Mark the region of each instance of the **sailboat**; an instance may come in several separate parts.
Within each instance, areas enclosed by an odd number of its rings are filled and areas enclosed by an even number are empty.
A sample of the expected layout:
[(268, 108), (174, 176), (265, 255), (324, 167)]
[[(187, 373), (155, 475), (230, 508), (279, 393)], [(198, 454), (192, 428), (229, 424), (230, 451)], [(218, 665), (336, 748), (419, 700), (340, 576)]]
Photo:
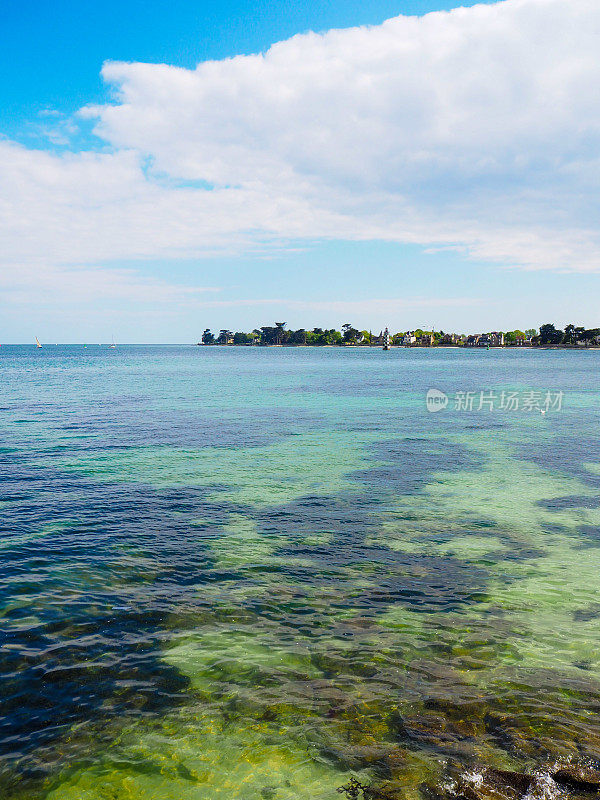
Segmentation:
[(37, 337), (36, 335), (35, 339), (37, 348), (41, 348), (42, 346)]
[(116, 345), (114, 341), (114, 336), (112, 336), (112, 343), (108, 346), (112, 349), (115, 349), (116, 347)]

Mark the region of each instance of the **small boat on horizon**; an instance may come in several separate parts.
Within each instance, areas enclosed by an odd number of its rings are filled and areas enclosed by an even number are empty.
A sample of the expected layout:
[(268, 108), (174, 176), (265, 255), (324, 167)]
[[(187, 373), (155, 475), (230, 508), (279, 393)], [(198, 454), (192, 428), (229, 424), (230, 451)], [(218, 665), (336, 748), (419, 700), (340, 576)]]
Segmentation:
[(116, 349), (116, 345), (114, 340), (114, 336), (112, 336), (112, 341), (110, 345), (108, 346), (112, 349)]
[(38, 336), (34, 337), (36, 342), (36, 347), (38, 348), (42, 348), (42, 346), (37, 337)]

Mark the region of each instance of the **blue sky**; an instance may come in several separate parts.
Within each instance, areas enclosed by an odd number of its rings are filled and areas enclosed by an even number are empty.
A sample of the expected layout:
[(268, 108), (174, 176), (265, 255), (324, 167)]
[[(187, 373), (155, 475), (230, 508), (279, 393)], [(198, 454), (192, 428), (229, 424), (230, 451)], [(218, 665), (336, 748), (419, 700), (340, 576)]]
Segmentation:
[[(424, 325), (457, 331), (539, 326), (542, 322), (600, 324), (595, 300), (598, 290), (597, 200), (591, 168), (598, 139), (598, 102), (583, 88), (596, 78), (585, 32), (597, 17), (589, 0), (513, 0), (389, 26), (388, 18), (454, 9), (459, 5), (432, 0), (299, 3), (204, 2), (4, 0), (1, 6), (0, 89), (0, 178), (4, 178), (7, 250), (0, 264), (0, 341), (100, 341), (113, 331), (119, 341), (196, 341), (204, 327), (247, 329), (282, 318), (294, 326), (354, 324), (361, 327), (404, 329)], [(565, 27), (573, 29), (551, 56), (549, 45)], [(222, 60), (266, 51), (277, 44), (265, 59)], [(287, 39), (308, 31), (323, 32), (324, 36)]]
[(198, 62), (263, 51), (274, 43), (308, 30), (318, 31), (379, 23), (398, 14), (420, 15), (431, 11), (475, 4), (414, 0), (407, 2), (389, 0), (329, 2), (244, 2), (240, 1), (192, 2), (188, 0), (109, 0), (101, 2), (97, 0), (2, 0), (0, 15), (2, 46), (0, 50), (0, 71), (4, 78), (0, 86), (0, 121), (2, 133), (19, 140), (27, 140), (31, 124), (35, 125), (40, 111), (50, 108), (71, 114), (85, 104), (101, 100), (105, 95), (105, 87), (100, 77), (101, 66), (105, 60), (152, 62), (194, 68)]

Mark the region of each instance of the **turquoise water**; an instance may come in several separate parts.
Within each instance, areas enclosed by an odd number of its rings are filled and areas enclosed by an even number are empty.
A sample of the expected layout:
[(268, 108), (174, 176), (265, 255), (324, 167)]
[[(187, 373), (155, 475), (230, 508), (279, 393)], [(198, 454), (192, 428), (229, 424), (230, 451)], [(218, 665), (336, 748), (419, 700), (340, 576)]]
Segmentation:
[[(600, 755), (600, 503), (599, 352), (507, 351), (154, 347), (89, 346), (0, 347), (0, 637), (0, 796), (12, 800), (230, 800), (327, 800), (350, 776), (402, 786), (405, 797), (419, 799), (421, 782), (441, 780), (448, 763), (530, 768), (549, 759)], [(453, 410), (456, 391), (563, 391), (561, 411)], [(429, 387), (450, 395), (448, 409), (432, 415), (424, 403)]]

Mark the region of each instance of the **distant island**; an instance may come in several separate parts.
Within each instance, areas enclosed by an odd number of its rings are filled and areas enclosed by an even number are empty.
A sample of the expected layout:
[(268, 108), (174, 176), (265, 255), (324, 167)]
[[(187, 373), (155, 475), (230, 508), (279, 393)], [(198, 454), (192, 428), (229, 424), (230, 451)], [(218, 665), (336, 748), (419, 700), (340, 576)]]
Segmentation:
[(461, 347), (556, 347), (575, 348), (600, 346), (600, 328), (588, 329), (570, 324), (562, 330), (549, 323), (543, 325), (538, 329), (462, 334), (419, 329), (390, 333), (387, 327), (377, 334), (370, 331), (357, 329), (349, 323), (344, 324), (340, 330), (315, 327), (311, 330), (302, 328), (295, 330), (288, 329), (285, 322), (276, 322), (274, 326), (264, 326), (248, 332), (233, 332), (227, 329), (221, 329), (217, 336), (206, 328), (198, 345), (207, 346), (349, 346), (367, 347), (378, 346), (387, 348), (391, 346), (418, 347), (446, 346)]

